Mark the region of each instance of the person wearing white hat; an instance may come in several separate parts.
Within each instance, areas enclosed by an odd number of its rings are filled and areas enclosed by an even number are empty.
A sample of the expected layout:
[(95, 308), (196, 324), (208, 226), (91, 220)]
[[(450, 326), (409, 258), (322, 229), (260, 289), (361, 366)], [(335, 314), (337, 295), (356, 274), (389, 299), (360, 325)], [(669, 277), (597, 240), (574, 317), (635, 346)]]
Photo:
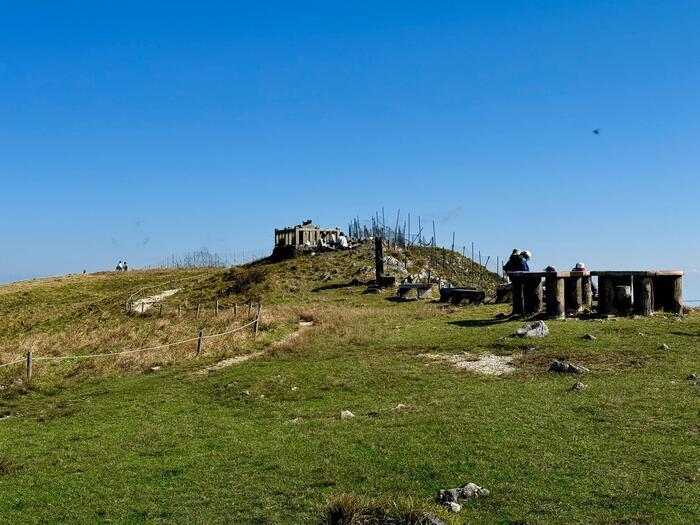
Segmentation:
[(584, 263), (582, 262), (577, 262), (575, 266), (572, 270), (573, 271), (580, 271), (578, 272), (586, 271), (586, 268)]
[(521, 253), (519, 249), (513, 249), (512, 253), (509, 258), (507, 262), (503, 266), (503, 268), (506, 273), (509, 272), (518, 271), (522, 270)]

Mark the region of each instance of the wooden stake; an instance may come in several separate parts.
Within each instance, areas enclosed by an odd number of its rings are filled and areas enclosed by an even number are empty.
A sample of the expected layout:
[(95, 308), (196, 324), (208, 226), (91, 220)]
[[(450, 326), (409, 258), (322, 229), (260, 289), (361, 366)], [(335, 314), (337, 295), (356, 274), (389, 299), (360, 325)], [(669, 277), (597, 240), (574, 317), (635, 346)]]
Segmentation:
[(234, 317), (235, 319), (237, 316), (237, 303), (234, 303), (233, 307)]
[(33, 370), (33, 353), (34, 352), (31, 351), (27, 352), (27, 359), (26, 363), (27, 371), (26, 369), (27, 376), (27, 380), (31, 382)]
[(249, 319), (251, 315), (252, 304), (252, 301), (251, 300), (248, 304), (248, 313), (247, 315)]
[(162, 316), (163, 310), (163, 305), (161, 302), (159, 309), (159, 317)]
[(197, 341), (196, 357), (200, 355), (203, 331), (200, 331), (199, 334)]
[(257, 338), (258, 331), (259, 329), (259, 325), (261, 314), (261, 304), (258, 304), (257, 313), (254, 328), (254, 333)]
[(198, 303), (196, 313), (196, 319), (199, 319), (200, 311), (200, 306)]
[(215, 302), (215, 316), (218, 316), (219, 310), (219, 303), (218, 298)]

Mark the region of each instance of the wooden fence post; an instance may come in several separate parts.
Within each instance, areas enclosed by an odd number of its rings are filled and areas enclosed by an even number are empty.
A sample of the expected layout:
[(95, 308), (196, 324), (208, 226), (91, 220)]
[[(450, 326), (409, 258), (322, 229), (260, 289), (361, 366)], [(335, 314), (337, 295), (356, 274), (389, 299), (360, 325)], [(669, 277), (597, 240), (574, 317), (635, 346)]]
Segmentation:
[(250, 318), (252, 306), (252, 302), (251, 300), (248, 304), (248, 318)]
[(142, 300), (141, 305), (141, 313), (143, 316), (144, 310), (144, 304), (145, 304)]
[(219, 303), (218, 298), (215, 302), (215, 316), (218, 316), (219, 310)]
[(200, 355), (202, 339), (203, 331), (200, 331), (199, 334), (197, 341), (196, 357)]
[(159, 317), (162, 316), (163, 310), (163, 305), (161, 302), (159, 309)]
[(256, 338), (258, 333), (259, 328), (259, 324), (261, 315), (261, 305), (259, 302), (257, 310), (257, 313), (254, 326), (254, 334)]
[(234, 318), (238, 317), (237, 316), (237, 303), (234, 303), (233, 308)]
[(178, 305), (177, 310), (177, 316), (180, 317), (181, 315), (181, 305)]
[(199, 319), (200, 311), (200, 304), (197, 305), (196, 314), (196, 319)]
[(32, 377), (33, 367), (33, 353), (34, 352), (31, 351), (27, 352), (27, 359), (26, 363), (27, 371), (26, 369), (27, 377), (27, 381), (31, 381)]

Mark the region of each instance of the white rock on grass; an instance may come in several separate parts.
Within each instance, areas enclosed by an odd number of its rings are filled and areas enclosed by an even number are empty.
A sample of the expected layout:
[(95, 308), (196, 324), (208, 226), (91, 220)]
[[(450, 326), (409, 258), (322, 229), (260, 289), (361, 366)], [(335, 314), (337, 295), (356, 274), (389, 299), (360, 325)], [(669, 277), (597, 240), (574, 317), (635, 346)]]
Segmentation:
[(458, 513), (461, 511), (462, 507), (459, 503), (453, 502), (449, 502), (446, 506), (450, 511), (454, 513)]
[(570, 391), (577, 392), (583, 390), (587, 388), (587, 385), (584, 384), (580, 382), (576, 382), (570, 389)]
[(669, 346), (666, 344), (664, 343), (659, 346), (660, 351), (661, 350), (669, 350)]
[(544, 321), (539, 320), (529, 324), (524, 325), (524, 326), (516, 331), (512, 335), (516, 337), (528, 338), (537, 337), (543, 337), (549, 334), (549, 330)]
[(355, 416), (351, 411), (347, 410), (343, 410), (342, 412), (341, 410), (341, 419), (345, 420), (346, 419), (354, 418)]

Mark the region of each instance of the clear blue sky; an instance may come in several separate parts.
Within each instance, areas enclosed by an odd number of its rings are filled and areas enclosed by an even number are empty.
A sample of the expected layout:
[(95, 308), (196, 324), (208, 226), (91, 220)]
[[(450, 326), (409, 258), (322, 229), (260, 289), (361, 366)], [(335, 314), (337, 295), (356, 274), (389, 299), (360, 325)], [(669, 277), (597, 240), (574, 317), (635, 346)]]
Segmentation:
[[(2, 182), (0, 279), (110, 268), (124, 257), (136, 268), (171, 254), (203, 247), (222, 252), (271, 246), (273, 228), (311, 218), (319, 224), (345, 226), (351, 216), (369, 217), (383, 205), (391, 215), (399, 208), (438, 222), (438, 242), (448, 245), (455, 230), (458, 244), (476, 243), (483, 253), (505, 255), (515, 246), (532, 250), (535, 267), (569, 267), (579, 259), (598, 269), (680, 268), (696, 273), (700, 268), (698, 195), (700, 158), (700, 3), (696, 1), (348, 2), (118, 2), (7, 2), (0, 9), (0, 177)], [(690, 275), (686, 293), (700, 296), (700, 279)]]

